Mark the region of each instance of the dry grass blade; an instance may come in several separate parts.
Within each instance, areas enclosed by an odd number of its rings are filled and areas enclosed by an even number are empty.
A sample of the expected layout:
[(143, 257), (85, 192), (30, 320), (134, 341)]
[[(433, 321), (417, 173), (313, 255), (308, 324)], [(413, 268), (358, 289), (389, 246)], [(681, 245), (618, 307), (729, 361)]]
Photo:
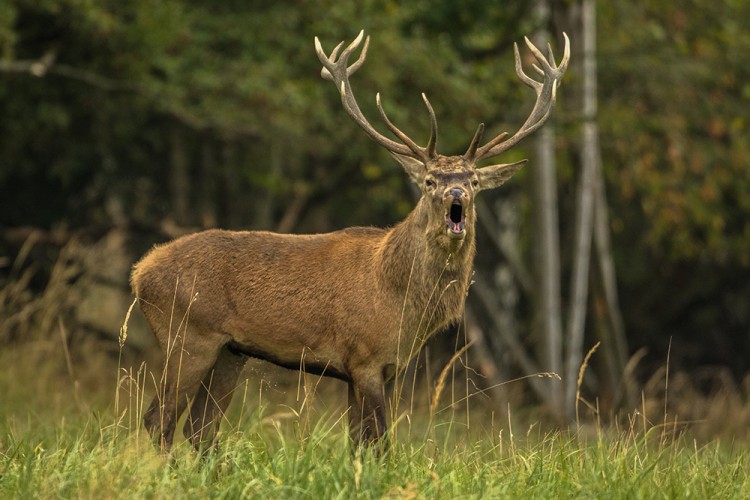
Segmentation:
[(583, 380), (584, 375), (589, 361), (591, 357), (598, 348), (602, 342), (599, 341), (589, 350), (584, 359), (579, 369), (576, 387), (576, 399), (575, 403), (576, 421), (576, 426), (579, 427), (579, 406), (578, 404), (580, 400), (580, 390)]
[(129, 320), (133, 309), (139, 298), (134, 298), (126, 313), (124, 321), (120, 329), (120, 333), (118, 339), (120, 348), (123, 348), (127, 337), (127, 333)]
[(454, 362), (474, 344), (473, 340), (463, 346), (460, 350), (456, 352), (442, 370), (438, 378), (438, 381), (436, 385), (430, 405), (430, 416), (434, 415), (439, 401), (440, 396), (445, 386), (448, 374)]

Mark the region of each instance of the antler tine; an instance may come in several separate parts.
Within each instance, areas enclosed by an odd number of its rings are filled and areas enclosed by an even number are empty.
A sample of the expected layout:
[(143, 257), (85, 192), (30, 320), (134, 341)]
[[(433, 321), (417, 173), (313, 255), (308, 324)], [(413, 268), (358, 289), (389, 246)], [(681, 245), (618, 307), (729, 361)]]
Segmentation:
[[(510, 134), (507, 132), (502, 132), (495, 137), (491, 140), (486, 143), (481, 149), (484, 150), (484, 149), (489, 150), (494, 147), (498, 144), (505, 140), (505, 138)], [(477, 161), (483, 158), (480, 150)]]
[(560, 81), (567, 68), (570, 56), (570, 46), (568, 36), (563, 32), (565, 43), (564, 53), (560, 65), (556, 64), (551, 47), (548, 46), (548, 55), (546, 56), (525, 36), (525, 42), (538, 64), (532, 64), (533, 69), (543, 77), (543, 81), (537, 81), (530, 77), (524, 72), (519, 50), (517, 44), (514, 44), (515, 67), (517, 75), (524, 84), (534, 89), (537, 97), (533, 108), (529, 116), (519, 130), (510, 139), (504, 140), (507, 134), (500, 134), (478, 149), (475, 161), (499, 155), (514, 146), (524, 138), (537, 130), (546, 122), (550, 115), (556, 99), (556, 91)]
[[(338, 53), (345, 42), (340, 42), (333, 50), (330, 57), (326, 57), (318, 38), (315, 36), (315, 46), (317, 54), (324, 66), (321, 70), (321, 76), (327, 80), (333, 81), (334, 77), (328, 67), (330, 65), (342, 63), (345, 68), (348, 63), (348, 59), (351, 54), (360, 44), (364, 35), (364, 30), (361, 30), (359, 34), (344, 51), (337, 63), (337, 59)], [(369, 45), (370, 37), (365, 38), (365, 44), (358, 60), (348, 68), (346, 73), (348, 77), (355, 72), (364, 63)], [(328, 63), (324, 62), (324, 58)]]
[(352, 65), (348, 67), (348, 60), (351, 55), (359, 46), (364, 36), (364, 29), (359, 34), (343, 51), (339, 57), (337, 56), (343, 42), (333, 50), (330, 57), (326, 56), (318, 37), (314, 39), (316, 53), (323, 67), (320, 74), (323, 78), (334, 82), (340, 94), (342, 105), (345, 110), (364, 131), (374, 140), (390, 151), (399, 154), (422, 159), (420, 155), (416, 155), (412, 148), (394, 141), (382, 135), (366, 120), (356, 101), (349, 80), (349, 76), (359, 69), (365, 61), (370, 39), (369, 35), (365, 40), (365, 44), (359, 57)]
[[(314, 39), (316, 53), (321, 61), (321, 62), (326, 61), (331, 63), (335, 62), (337, 56), (339, 51), (343, 45), (343, 41), (338, 44), (333, 50), (331, 54), (330, 58), (326, 57), (319, 40), (316, 36)], [(333, 76), (325, 65), (327, 63), (323, 63), (324, 67), (322, 68), (320, 73), (322, 78), (327, 79), (325, 80), (333, 81)]]
[(550, 43), (548, 43), (547, 46), (547, 51), (548, 53), (547, 58), (551, 63), (552, 67), (557, 67), (557, 63), (556, 63), (554, 54)]
[(410, 148), (415, 155), (426, 164), (428, 160), (436, 158), (437, 128), (437, 120), (433, 109), (429, 101), (424, 93), (421, 94), (430, 116), (431, 124), (431, 132), (427, 147), (425, 148), (419, 146), (393, 123), (387, 116), (382, 105), (379, 92), (376, 95), (376, 105), (380, 113), (381, 117), (391, 132), (395, 135), (405, 144)]
[(523, 83), (530, 87), (535, 88), (539, 83), (527, 76), (523, 69), (522, 62), (520, 55), (520, 52), (518, 48), (518, 44), (514, 42), (514, 59), (515, 69), (517, 76), (521, 79)]
[(419, 146), (403, 132), (395, 126), (387, 116), (381, 104), (380, 94), (376, 93), (376, 105), (380, 113), (381, 117), (391, 132), (395, 135), (405, 144), (406, 144), (416, 157), (426, 162), (429, 158), (425, 150)]
[(336, 46), (330, 56), (326, 56), (318, 38), (314, 37), (316, 53), (323, 66), (321, 76), (325, 79), (333, 81), (339, 91), (343, 107), (361, 128), (374, 140), (393, 153), (411, 157), (419, 160), (426, 164), (430, 159), (436, 158), (437, 128), (437, 122), (434, 111), (426, 96), (422, 94), (423, 99), (430, 115), (431, 125), (431, 135), (426, 148), (420, 147), (388, 119), (382, 107), (379, 94), (376, 97), (377, 107), (383, 119), (390, 130), (402, 143), (395, 142), (379, 133), (366, 119), (359, 108), (353, 93), (349, 80), (349, 76), (358, 70), (364, 63), (369, 45), (370, 37), (368, 36), (358, 59), (349, 67), (348, 60), (351, 55), (360, 45), (364, 36), (364, 29), (359, 34), (343, 51), (338, 58), (338, 54), (344, 42)]
[[(370, 38), (368, 35), (365, 40), (365, 44), (356, 62), (347, 68), (347, 76), (349, 76), (358, 70), (362, 66), (365, 61), (370, 42)], [(349, 58), (350, 52), (349, 53), (350, 47), (352, 51), (358, 46), (364, 33), (362, 29), (359, 35), (345, 51), (342, 55), (343, 58), (345, 54), (347, 59)]]
[[(341, 41), (333, 50), (331, 54), (330, 59), (333, 61), (335, 61), (338, 55), (338, 53), (343, 46), (345, 42)], [(316, 39), (317, 41), (317, 36)]]
[(422, 93), (422, 97), (430, 115), (431, 129), (430, 137), (426, 148), (428, 157), (432, 159), (436, 158), (437, 132), (438, 132), (436, 116), (432, 107), (426, 95), (427, 94)]
[(524, 40), (528, 48), (532, 53), (537, 60), (542, 66), (544, 70), (532, 64), (537, 70), (542, 72), (543, 75), (546, 72), (552, 72), (553, 68), (550, 63), (547, 59), (537, 47), (532, 43), (528, 37), (524, 37)]
[(480, 123), (474, 135), (469, 147), (464, 155), (467, 160), (472, 161), (474, 160), (479, 142), (480, 142), (484, 132), (485, 127), (484, 123)]
[(566, 70), (570, 59), (570, 42), (567, 34), (563, 31), (563, 35), (565, 42), (564, 52), (563, 57), (559, 66), (557, 66), (559, 71), (563, 74)]

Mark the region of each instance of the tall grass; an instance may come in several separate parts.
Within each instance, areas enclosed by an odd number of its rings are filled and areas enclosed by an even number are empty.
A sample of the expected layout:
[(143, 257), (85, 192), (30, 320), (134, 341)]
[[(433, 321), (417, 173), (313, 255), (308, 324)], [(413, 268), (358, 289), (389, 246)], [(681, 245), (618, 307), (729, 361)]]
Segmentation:
[[(490, 420), (474, 411), (470, 429), (466, 428), (466, 412), (416, 412), (399, 425), (411, 425), (413, 431), (401, 432), (384, 454), (351, 450), (341, 408), (324, 406), (330, 403), (330, 394), (316, 397), (315, 389), (325, 392), (316, 376), (300, 383), (310, 385), (297, 400), (295, 385), (270, 390), (264, 380), (244, 382), (223, 424), (219, 451), (202, 458), (181, 438), (170, 455), (160, 455), (140, 427), (145, 367), (128, 369), (128, 377), (116, 377), (110, 360), (109, 374), (102, 377), (98, 386), (90, 376), (80, 378), (78, 401), (64, 353), (18, 345), (0, 353), (0, 497), (228, 497), (228, 498), (269, 496), (275, 498), (498, 498), (612, 497), (613, 498), (668, 497), (741, 498), (750, 491), (750, 453), (746, 443), (719, 440), (699, 444), (674, 424), (645, 424), (644, 414), (633, 415), (621, 429), (596, 426), (589, 432), (545, 432), (538, 424), (523, 425), (510, 413)], [(132, 397), (121, 397), (119, 411), (115, 413), (111, 392), (117, 385)], [(107, 374), (106, 361), (92, 368)]]
[(321, 420), (303, 437), (277, 425), (265, 425), (258, 421), (246, 428), (225, 432), (219, 452), (202, 459), (186, 446), (178, 446), (170, 457), (158, 454), (148, 441), (132, 432), (113, 435), (96, 416), (80, 417), (69, 422), (41, 419), (21, 433), (13, 423), (3, 425), (0, 449), (0, 495), (16, 497), (216, 497), (375, 498), (390, 497), (485, 498), (514, 497), (531, 498), (596, 497), (619, 498), (657, 497), (740, 498), (748, 494), (749, 455), (745, 448), (713, 444), (699, 447), (681, 437), (662, 447), (648, 435), (630, 433), (585, 439), (566, 433), (542, 434), (533, 430), (518, 437), (485, 429), (459, 443), (444, 436), (436, 440), (414, 440), (396, 443), (384, 456), (367, 451), (353, 454), (340, 421)]

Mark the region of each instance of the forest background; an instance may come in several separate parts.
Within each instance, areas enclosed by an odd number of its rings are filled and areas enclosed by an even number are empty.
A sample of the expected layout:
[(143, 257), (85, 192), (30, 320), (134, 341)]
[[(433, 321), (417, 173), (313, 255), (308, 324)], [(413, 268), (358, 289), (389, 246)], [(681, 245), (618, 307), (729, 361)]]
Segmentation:
[[(119, 327), (132, 300), (127, 283), (130, 266), (153, 244), (202, 228), (261, 229), (300, 233), (331, 231), (353, 225), (392, 226), (414, 206), (415, 194), (401, 168), (349, 120), (330, 84), (320, 78), (312, 38), (317, 35), (327, 50), (363, 29), (373, 37), (367, 62), (351, 80), (365, 115), (377, 123), (374, 94), (380, 92), (390, 117), (412, 137), (426, 137), (428, 120), (419, 95), (425, 91), (437, 111), (442, 154), (463, 153), (479, 121), (488, 124), (488, 134), (516, 130), (527, 116), (534, 96), (513, 74), (513, 43), (548, 37), (559, 58), (564, 30), (571, 38), (573, 57), (546, 133), (522, 142), (504, 161), (530, 157), (529, 166), (498, 192), (482, 193), (477, 267), (464, 324), (434, 339), (415, 369), (446, 364), (457, 346), (475, 341), (462, 363), (478, 390), (487, 390), (490, 406), (511, 403), (539, 409), (544, 418), (561, 421), (572, 415), (556, 394), (576, 384), (564, 367), (573, 358), (576, 377), (584, 353), (601, 340), (582, 381), (582, 397), (605, 419), (641, 406), (651, 397), (665, 407), (665, 387), (672, 391), (669, 413), (700, 422), (727, 412), (695, 404), (696, 399), (718, 397), (744, 408), (748, 400), (750, 360), (750, 69), (750, 33), (742, 26), (750, 16), (750, 4), (740, 0), (596, 2), (595, 49), (583, 50), (584, 15), (581, 2), (387, 1), (352, 2), (5, 0), (0, 3), (0, 322), (0, 346), (7, 350), (43, 342), (72, 349), (78, 378), (85, 378), (88, 355), (117, 361)], [(580, 212), (586, 189), (595, 189), (594, 218), (605, 222), (606, 231), (592, 229), (581, 342), (573, 341), (575, 300)], [(554, 148), (553, 228), (540, 223), (539, 179), (540, 151), (551, 142)], [(596, 124), (601, 191), (582, 181), (587, 125)], [(155, 355), (149, 331), (134, 317), (126, 347), (133, 360)], [(596, 113), (587, 112), (586, 60), (595, 62)], [(716, 420), (706, 432), (747, 433), (747, 417), (731, 425)], [(564, 380), (534, 378), (497, 387), (504, 381), (540, 372), (558, 372)], [(559, 238), (559, 248), (539, 244), (550, 229)], [(606, 279), (609, 262), (617, 279), (614, 297)], [(559, 301), (551, 310), (542, 307), (549, 290)], [(551, 255), (560, 263), (557, 270), (539, 265)], [(76, 346), (96, 346), (83, 355)]]

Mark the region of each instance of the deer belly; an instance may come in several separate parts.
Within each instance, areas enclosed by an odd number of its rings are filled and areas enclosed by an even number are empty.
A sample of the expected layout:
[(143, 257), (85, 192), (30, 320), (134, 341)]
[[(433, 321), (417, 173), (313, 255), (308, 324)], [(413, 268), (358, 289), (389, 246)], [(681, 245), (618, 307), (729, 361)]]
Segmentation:
[(302, 369), (309, 372), (343, 378), (344, 370), (341, 352), (336, 348), (333, 333), (313, 317), (305, 318), (296, 318), (288, 316), (282, 322), (272, 314), (265, 316), (258, 321), (234, 321), (227, 325), (227, 331), (232, 339), (229, 344), (230, 348), (252, 357), (266, 360), (278, 365), (293, 369)]

